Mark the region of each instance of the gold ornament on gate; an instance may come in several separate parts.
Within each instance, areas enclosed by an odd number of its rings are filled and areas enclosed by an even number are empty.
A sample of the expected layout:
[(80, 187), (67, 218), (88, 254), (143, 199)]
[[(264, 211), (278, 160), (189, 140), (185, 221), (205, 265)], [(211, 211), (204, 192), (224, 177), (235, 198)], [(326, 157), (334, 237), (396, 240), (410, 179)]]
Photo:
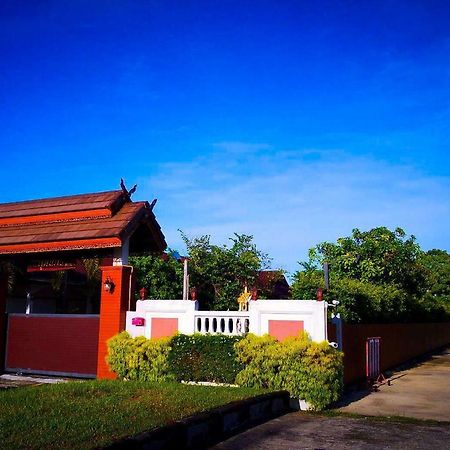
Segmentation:
[(247, 286), (245, 286), (243, 291), (238, 298), (239, 310), (240, 311), (247, 311), (248, 309), (248, 303), (252, 296), (252, 292), (248, 292)]

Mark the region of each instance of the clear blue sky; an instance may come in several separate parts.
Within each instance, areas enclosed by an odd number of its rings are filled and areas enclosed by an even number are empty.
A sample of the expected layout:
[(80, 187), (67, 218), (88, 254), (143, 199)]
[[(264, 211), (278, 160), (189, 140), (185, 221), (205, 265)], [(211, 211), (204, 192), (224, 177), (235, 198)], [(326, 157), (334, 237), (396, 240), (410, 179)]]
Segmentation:
[(211, 234), (214, 242), (221, 243), (234, 232), (254, 234), (257, 245), (274, 256), (274, 265), (293, 271), (313, 244), (350, 234), (353, 227), (398, 226), (415, 235), (422, 247), (450, 249), (450, 125), (450, 3), (446, 1), (253, 1), (121, 0), (97, 1), (3, 0), (0, 4), (0, 140), (2, 188), (0, 202), (115, 189), (123, 176), (128, 185), (139, 184), (135, 200), (159, 198), (155, 211), (171, 247), (181, 249), (178, 227), (190, 235)]

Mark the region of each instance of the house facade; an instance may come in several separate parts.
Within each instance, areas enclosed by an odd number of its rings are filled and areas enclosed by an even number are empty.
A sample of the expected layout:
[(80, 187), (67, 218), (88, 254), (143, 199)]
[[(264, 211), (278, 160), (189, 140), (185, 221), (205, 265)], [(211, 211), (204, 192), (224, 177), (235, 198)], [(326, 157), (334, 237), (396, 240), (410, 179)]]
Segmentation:
[(121, 190), (11, 203), (0, 204), (0, 363), (5, 371), (105, 378), (113, 378), (114, 374), (110, 372), (105, 361), (107, 340), (115, 334), (125, 329), (126, 311), (134, 306), (133, 269), (128, 263), (128, 256), (133, 253), (150, 252), (161, 253), (166, 247), (165, 239), (153, 211), (154, 203), (131, 201), (130, 194), (122, 185)]

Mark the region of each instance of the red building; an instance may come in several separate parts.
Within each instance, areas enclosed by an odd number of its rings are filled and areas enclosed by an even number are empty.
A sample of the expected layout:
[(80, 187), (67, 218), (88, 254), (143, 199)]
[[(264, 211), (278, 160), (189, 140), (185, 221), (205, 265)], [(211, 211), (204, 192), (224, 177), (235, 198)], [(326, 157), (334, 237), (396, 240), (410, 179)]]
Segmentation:
[(132, 202), (126, 188), (114, 191), (12, 203), (0, 204), (0, 261), (1, 265), (0, 286), (0, 363), (5, 371), (105, 378), (113, 377), (105, 361), (107, 339), (125, 328), (125, 313), (132, 305), (134, 297), (133, 280), (133, 268), (127, 264), (129, 253), (162, 252), (167, 246), (150, 204), (146, 202)]

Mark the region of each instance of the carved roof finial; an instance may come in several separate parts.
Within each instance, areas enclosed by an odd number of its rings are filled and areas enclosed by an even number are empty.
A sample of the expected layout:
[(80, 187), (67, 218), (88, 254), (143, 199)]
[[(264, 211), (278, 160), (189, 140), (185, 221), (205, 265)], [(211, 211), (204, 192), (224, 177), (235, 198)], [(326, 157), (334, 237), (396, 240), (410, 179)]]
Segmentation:
[(122, 188), (123, 193), (128, 201), (131, 201), (131, 195), (136, 191), (137, 185), (138, 184), (136, 184), (128, 191), (124, 183), (124, 181), (122, 177), (121, 179), (120, 184), (121, 190)]

